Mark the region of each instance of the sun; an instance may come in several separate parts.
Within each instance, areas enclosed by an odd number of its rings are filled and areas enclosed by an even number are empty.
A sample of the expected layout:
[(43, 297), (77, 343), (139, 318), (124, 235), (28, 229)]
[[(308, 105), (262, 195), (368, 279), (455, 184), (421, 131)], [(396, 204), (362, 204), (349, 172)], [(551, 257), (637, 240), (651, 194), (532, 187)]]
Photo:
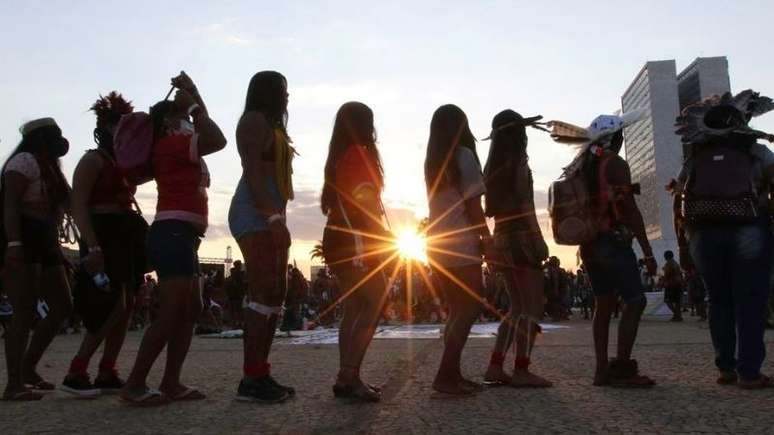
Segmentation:
[(411, 229), (404, 229), (398, 232), (395, 242), (396, 247), (399, 254), (404, 260), (413, 260), (427, 263), (426, 245), (426, 240), (424, 236)]

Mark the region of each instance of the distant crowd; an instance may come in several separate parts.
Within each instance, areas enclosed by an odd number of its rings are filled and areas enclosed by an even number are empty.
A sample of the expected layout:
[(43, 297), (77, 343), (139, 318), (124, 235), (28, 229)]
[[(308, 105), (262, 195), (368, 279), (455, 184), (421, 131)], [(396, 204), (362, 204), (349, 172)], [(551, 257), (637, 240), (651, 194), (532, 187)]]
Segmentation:
[[(152, 406), (207, 398), (206, 392), (183, 383), (183, 370), (194, 332), (211, 333), (238, 327), (244, 334), (242, 376), (234, 376), (237, 401), (281, 404), (297, 394), (296, 388), (275, 379), (269, 362), (276, 331), (338, 325), (339, 366), (331, 391), (336, 398), (379, 403), (383, 390), (361, 378), (362, 365), (380, 321), (444, 321), (443, 351), (431, 386), (438, 394), (475, 397), (486, 385), (549, 389), (554, 383), (536, 372), (533, 352), (543, 319), (566, 320), (577, 307), (583, 317), (592, 318), (595, 364), (592, 385), (600, 387), (649, 388), (655, 385), (633, 356), (639, 325), (649, 301), (646, 290), (660, 288), (676, 322), (682, 320), (686, 288), (696, 314), (708, 318), (719, 383), (753, 390), (774, 386), (762, 370), (766, 354), (764, 339), (774, 243), (771, 227), (774, 154), (758, 140), (774, 141), (774, 136), (750, 127), (751, 119), (774, 109), (774, 101), (751, 90), (709, 98), (687, 106), (674, 121), (685, 152), (683, 167), (675, 179), (658, 179), (672, 195), (677, 254), (666, 253), (661, 274), (636, 197), (641, 189), (621, 151), (625, 138), (639, 135), (648, 107), (594, 118), (587, 127), (503, 109), (492, 117), (488, 157), (481, 159), (465, 112), (454, 103), (436, 107), (430, 121), (423, 172), (429, 215), (421, 231), (427, 242), (428, 265), (403, 264), (382, 198), (386, 183), (373, 109), (359, 101), (344, 102), (335, 113), (318, 204), (326, 220), (318, 250), (327, 267), (310, 285), (289, 259), (288, 203), (294, 200), (293, 163), (300, 155), (288, 131), (289, 81), (277, 71), (260, 71), (248, 82), (243, 113), (235, 129), (241, 174), (228, 208), (228, 226), (245, 262), (228, 271), (207, 272), (197, 253), (208, 228), (210, 172), (204, 158), (223, 150), (228, 142), (192, 79), (184, 71), (170, 79), (171, 90), (147, 112), (139, 111), (117, 91), (99, 97), (90, 108), (96, 116), (93, 138), (96, 148), (83, 153), (69, 181), (59, 161), (69, 152), (69, 142), (54, 118), (39, 118), (21, 125), (21, 141), (2, 167), (0, 238), (3, 286), (9, 302), (3, 304), (7, 377), (4, 400), (35, 401), (56, 387), (38, 371), (49, 345), (65, 324), (86, 329), (59, 388), (81, 398), (116, 390), (127, 405)], [(537, 216), (533, 173), (529, 163), (527, 129), (545, 132), (577, 152), (547, 193), (550, 228), (555, 244), (577, 247), (581, 268), (571, 275), (551, 256)], [(461, 360), (473, 323), (484, 318), (500, 322), (481, 383), (462, 371)], [(128, 329), (146, 326), (129, 375), (122, 379), (117, 363)], [(146, 221), (135, 198), (138, 184), (154, 181), (158, 194), (153, 222)], [(163, 350), (167, 354), (159, 388), (148, 386), (148, 376)], [(79, 261), (72, 264), (63, 257), (63, 241), (79, 245)], [(619, 316), (615, 356), (609, 356), (611, 318)], [(94, 380), (88, 370), (99, 348), (103, 348)]]

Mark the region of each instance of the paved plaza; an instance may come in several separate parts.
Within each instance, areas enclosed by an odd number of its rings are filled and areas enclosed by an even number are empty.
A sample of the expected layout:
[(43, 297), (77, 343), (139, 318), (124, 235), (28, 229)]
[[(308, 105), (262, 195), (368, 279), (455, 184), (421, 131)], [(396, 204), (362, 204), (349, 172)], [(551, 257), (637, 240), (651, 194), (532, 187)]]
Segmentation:
[[(437, 338), (414, 339), (396, 338), (375, 340), (367, 357), (363, 377), (371, 383), (385, 385), (382, 404), (347, 403), (334, 399), (331, 392), (338, 357), (336, 345), (280, 338), (271, 359), (276, 378), (298, 388), (298, 397), (284, 404), (271, 406), (240, 403), (233, 400), (241, 369), (241, 340), (195, 338), (184, 371), (186, 383), (200, 388), (210, 396), (202, 402), (176, 403), (157, 409), (136, 409), (120, 403), (116, 397), (107, 396), (94, 400), (77, 400), (59, 391), (36, 403), (0, 403), (0, 426), (3, 434), (22, 433), (377, 433), (395, 434), (424, 433), (466, 434), (533, 433), (774, 433), (774, 390), (750, 391), (716, 385), (707, 325), (689, 317), (685, 323), (672, 323), (660, 318), (646, 318), (635, 353), (643, 371), (660, 384), (652, 390), (627, 390), (591, 387), (593, 361), (590, 322), (579, 320), (561, 323), (569, 328), (547, 330), (540, 338), (534, 358), (536, 371), (557, 383), (555, 388), (546, 390), (518, 390), (506, 387), (490, 389), (473, 398), (449, 398), (434, 393), (430, 386), (443, 347)], [(60, 383), (81, 336), (58, 336), (40, 367), (42, 376)], [(469, 341), (464, 357), (464, 372), (471, 377), (481, 381), (494, 340), (481, 334)], [(132, 332), (119, 364), (126, 374), (139, 346), (140, 333)], [(152, 386), (159, 382), (163, 356), (151, 374)], [(770, 353), (774, 348), (774, 335), (766, 336)], [(764, 370), (774, 374), (774, 365), (768, 362)]]

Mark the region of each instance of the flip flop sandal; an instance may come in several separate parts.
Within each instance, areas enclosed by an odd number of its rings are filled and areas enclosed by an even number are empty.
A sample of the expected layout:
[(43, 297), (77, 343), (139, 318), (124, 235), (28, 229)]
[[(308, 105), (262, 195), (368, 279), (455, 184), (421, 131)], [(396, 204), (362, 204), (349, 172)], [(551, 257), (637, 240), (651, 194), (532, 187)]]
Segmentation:
[(171, 401), (194, 401), (203, 400), (207, 397), (205, 394), (194, 388), (186, 388), (185, 390), (178, 394), (170, 397)]
[(122, 394), (120, 397), (121, 400), (132, 406), (143, 407), (151, 407), (165, 405), (170, 403), (170, 399), (158, 390), (150, 389), (151, 388), (144, 390), (144, 393), (139, 396), (133, 397), (126, 396)]
[(483, 385), (467, 379), (463, 379), (462, 378), (461, 383), (464, 387), (469, 389), (475, 392), (481, 392), (485, 389)]
[(35, 383), (27, 384), (30, 389), (38, 391), (53, 392), (56, 388), (57, 387), (53, 384), (44, 380), (40, 380)]
[(335, 398), (357, 399), (365, 402), (369, 402), (373, 403), (381, 401), (381, 395), (380, 393), (370, 389), (367, 385), (363, 385), (363, 389), (355, 386), (343, 385), (333, 385), (333, 390)]
[(23, 391), (15, 393), (9, 396), (4, 396), (2, 400), (5, 401), (38, 401), (42, 399), (43, 395), (37, 392), (31, 391)]
[(486, 378), (483, 382), (483, 385), (487, 387), (493, 387), (491, 388), (506, 386), (510, 384), (510, 382), (508, 381), (501, 380), (497, 379), (493, 380), (486, 380)]
[(372, 390), (377, 393), (381, 393), (383, 390), (383, 386), (378, 386), (367, 383), (365, 383), (366, 386)]
[(738, 381), (738, 375), (734, 372), (721, 372), (720, 376), (717, 378), (716, 383), (720, 385), (735, 385)]
[(637, 375), (629, 378), (625, 378), (611, 379), (609, 385), (616, 388), (630, 388), (634, 389), (641, 388), (650, 388), (656, 385), (655, 381), (645, 376)]

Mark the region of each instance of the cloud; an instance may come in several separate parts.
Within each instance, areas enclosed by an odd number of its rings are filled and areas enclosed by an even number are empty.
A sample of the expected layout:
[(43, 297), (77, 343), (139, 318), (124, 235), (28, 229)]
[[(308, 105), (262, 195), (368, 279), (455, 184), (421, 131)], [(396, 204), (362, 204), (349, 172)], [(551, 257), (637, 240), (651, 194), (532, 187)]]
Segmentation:
[(245, 46), (252, 45), (253, 41), (249, 39), (240, 37), (233, 35), (228, 35), (223, 38), (223, 39), (227, 44), (241, 46)]
[(368, 101), (370, 105), (396, 103), (400, 100), (402, 94), (400, 90), (391, 84), (377, 81), (363, 81), (344, 84), (336, 83), (319, 83), (294, 87), (292, 97), (294, 104), (305, 106), (323, 107), (336, 106), (349, 100)]

